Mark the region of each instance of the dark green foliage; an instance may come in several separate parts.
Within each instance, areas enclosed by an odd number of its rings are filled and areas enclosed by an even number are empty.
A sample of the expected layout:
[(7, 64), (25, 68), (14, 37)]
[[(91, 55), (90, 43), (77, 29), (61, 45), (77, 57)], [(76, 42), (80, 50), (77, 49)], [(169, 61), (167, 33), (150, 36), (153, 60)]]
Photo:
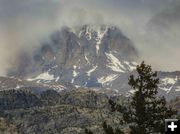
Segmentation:
[[(4, 90), (0, 91), (0, 116), (4, 118), (9, 122), (15, 125), (20, 133), (27, 134), (35, 133), (42, 134), (50, 134), (69, 133), (85, 133), (82, 129), (88, 126), (98, 125), (102, 123), (104, 120), (101, 113), (108, 110), (107, 106), (108, 104), (108, 97), (101, 93), (97, 93), (93, 91), (81, 89), (70, 91), (64, 91), (59, 93), (53, 90), (45, 90), (41, 92), (36, 92), (27, 87), (23, 87), (19, 89), (14, 89)], [(116, 115), (110, 116), (109, 112), (104, 113), (105, 117), (109, 117), (110, 121), (116, 119)], [(100, 130), (100, 128), (96, 128), (92, 131), (97, 132)], [(6, 129), (9, 127), (5, 127)], [(88, 103), (85, 102), (88, 101)], [(1, 128), (4, 129), (4, 127)]]
[(103, 123), (103, 128), (106, 134), (125, 134), (119, 129), (117, 129), (113, 130), (113, 129), (109, 124), (108, 126), (106, 122)]
[(0, 91), (0, 110), (9, 110), (14, 109), (27, 108), (31, 107), (40, 106), (42, 105), (42, 102), (39, 97), (30, 91), (26, 90), (3, 90), (5, 91)]
[(105, 133), (110, 134), (114, 134), (114, 131), (112, 127), (106, 124), (106, 122), (103, 123), (103, 128), (105, 132)]
[(12, 124), (5, 119), (5, 118), (0, 117), (0, 134), (18, 134), (18, 132), (16, 126), (13, 124)]
[(46, 105), (55, 105), (59, 103), (60, 103), (60, 101), (61, 97), (59, 93), (54, 90), (48, 90), (41, 93), (41, 98)]
[[(117, 128), (118, 129), (113, 130), (113, 128), (105, 122), (101, 125), (103, 126), (103, 131), (104, 129), (105, 134), (124, 134), (121, 130)], [(87, 129), (85, 129), (85, 134), (93, 134), (93, 132)]]
[[(122, 106), (118, 104), (116, 104), (113, 100), (109, 100), (109, 105), (110, 103), (112, 112), (119, 111), (117, 112), (123, 113), (123, 118), (125, 123), (129, 124), (130, 132), (132, 134), (141, 134), (160, 133), (164, 133), (164, 120), (173, 116), (173, 115), (177, 113), (170, 108), (167, 108), (166, 101), (164, 97), (157, 97), (159, 80), (157, 77), (157, 73), (152, 71), (152, 70), (151, 66), (147, 65), (143, 62), (142, 62), (140, 66), (138, 65), (136, 69), (137, 73), (136, 75), (131, 75), (129, 79), (129, 83), (128, 83), (135, 91), (127, 106)], [(105, 121), (103, 124), (103, 128), (106, 134), (121, 134), (123, 133), (120, 129), (116, 129), (115, 132), (112, 127), (108, 125), (107, 125)]]
[(157, 77), (157, 73), (152, 71), (152, 70), (151, 66), (147, 65), (146, 65), (143, 61), (139, 67), (138, 65), (136, 70), (138, 74), (135, 76), (136, 75), (131, 75), (129, 79), (129, 84), (135, 91), (134, 96), (133, 94), (132, 99), (129, 103), (129, 107), (124, 107), (116, 104), (112, 101), (110, 99), (109, 103), (111, 104), (112, 111), (116, 110), (122, 113), (123, 113), (124, 122), (131, 123), (130, 127), (131, 133), (132, 134), (139, 134), (160, 133), (164, 133), (164, 119), (169, 118), (176, 113), (176, 112), (171, 109), (166, 107), (166, 101), (164, 97), (157, 97), (159, 80)]
[[(133, 94), (132, 100), (130, 104), (131, 108), (128, 113), (126, 113), (129, 117), (130, 120), (136, 124), (132, 126), (131, 127), (131, 133), (134, 134), (140, 134), (159, 133), (157, 132), (163, 133), (164, 131), (164, 119), (169, 118), (175, 113), (172, 109), (168, 109), (166, 106), (166, 101), (164, 97), (160, 98), (157, 97), (159, 80), (157, 77), (157, 73), (152, 71), (152, 70), (151, 66), (147, 65), (146, 65), (143, 61), (139, 67), (138, 65), (136, 70), (138, 74), (138, 75), (135, 79), (135, 75), (131, 75), (129, 80), (129, 84), (135, 91), (134, 96)], [(139, 132), (136, 131), (138, 130)]]
[(87, 129), (85, 129), (85, 134), (93, 134), (93, 132)]

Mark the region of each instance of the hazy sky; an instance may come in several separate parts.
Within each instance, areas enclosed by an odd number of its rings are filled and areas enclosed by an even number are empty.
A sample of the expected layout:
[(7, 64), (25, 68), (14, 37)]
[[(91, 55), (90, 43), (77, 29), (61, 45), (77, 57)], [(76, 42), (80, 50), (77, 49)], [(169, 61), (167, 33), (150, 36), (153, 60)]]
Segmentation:
[(35, 49), (43, 40), (47, 39), (49, 34), (63, 26), (68, 26), (72, 27), (75, 25), (80, 25), (88, 23), (93, 24), (112, 24), (118, 26), (123, 31), (125, 35), (131, 39), (139, 51), (142, 59), (153, 65), (157, 70), (164, 70), (169, 71), (180, 70), (180, 61), (179, 63), (180, 52), (180, 0), (0, 0), (0, 61), (1, 65), (0, 70), (0, 75), (5, 75), (7, 68), (10, 68), (14, 61), (15, 61), (19, 51), (27, 51)]

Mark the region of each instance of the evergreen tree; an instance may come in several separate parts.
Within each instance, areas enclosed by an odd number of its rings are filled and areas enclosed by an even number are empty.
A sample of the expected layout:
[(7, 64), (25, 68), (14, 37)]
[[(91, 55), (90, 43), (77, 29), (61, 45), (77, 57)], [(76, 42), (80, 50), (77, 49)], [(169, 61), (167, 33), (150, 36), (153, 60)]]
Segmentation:
[[(130, 76), (128, 84), (134, 89), (134, 93), (132, 96), (129, 101), (128, 106), (122, 106), (118, 104), (111, 100), (109, 100), (109, 105), (110, 103), (112, 112), (117, 111), (121, 113), (123, 113), (123, 118), (126, 123), (129, 124), (131, 134), (143, 134), (164, 133), (164, 123), (165, 119), (170, 118), (175, 114), (177, 113), (177, 112), (167, 107), (165, 98), (164, 97), (160, 97), (156, 94), (158, 94), (158, 88), (159, 80), (157, 77), (157, 73), (152, 71), (152, 70), (151, 66), (147, 65), (143, 62), (141, 64), (137, 66), (136, 70), (136, 74)], [(103, 128), (106, 134), (123, 134), (123, 132), (119, 129), (113, 130), (113, 128), (105, 123), (103, 123)]]
[(157, 73), (152, 71), (152, 70), (151, 66), (147, 65), (143, 62), (142, 62), (140, 66), (138, 65), (136, 69), (137, 73), (138, 74), (132, 75), (130, 76), (129, 80), (129, 84), (135, 92), (134, 93), (131, 100), (130, 99), (129, 107), (123, 107), (111, 101), (110, 102), (112, 109), (112, 110), (116, 110), (123, 113), (123, 117), (126, 122), (130, 124), (131, 134), (141, 134), (160, 133), (164, 133), (164, 119), (169, 118), (176, 113), (176, 112), (171, 109), (166, 107), (166, 101), (164, 97), (157, 97), (159, 80), (157, 77)]

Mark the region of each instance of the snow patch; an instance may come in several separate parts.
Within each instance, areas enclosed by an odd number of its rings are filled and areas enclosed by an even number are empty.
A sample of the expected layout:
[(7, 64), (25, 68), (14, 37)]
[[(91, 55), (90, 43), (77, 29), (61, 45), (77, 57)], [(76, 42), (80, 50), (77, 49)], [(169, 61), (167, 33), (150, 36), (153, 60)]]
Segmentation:
[(90, 63), (90, 62), (86, 55), (85, 56), (85, 60), (86, 60), (89, 65)]
[(118, 74), (111, 74), (111, 75), (104, 77), (104, 76), (100, 78), (97, 79), (97, 81), (103, 85), (106, 84), (108, 84), (118, 78)]
[(173, 87), (174, 86), (172, 86), (167, 88), (165, 87), (159, 87), (160, 89), (165, 91), (165, 92), (169, 93)]
[(130, 62), (134, 65), (137, 66), (139, 64), (135, 62)]
[(58, 92), (60, 92), (66, 89), (67, 88), (62, 85), (53, 85), (55, 86), (50, 86), (50, 88), (54, 88), (52, 89)]
[(55, 81), (56, 82), (61, 78), (58, 76)]
[(75, 65), (74, 64), (73, 69), (76, 69), (78, 67)]
[(87, 75), (90, 76), (92, 72), (94, 72), (97, 68), (97, 66), (94, 66), (92, 69), (87, 72)]
[(177, 86), (175, 90), (175, 91), (179, 91), (180, 93), (180, 86)]
[[(136, 70), (136, 65), (131, 62), (125, 61), (124, 62), (128, 67), (130, 72), (131, 71)], [(135, 62), (134, 61), (134, 63), (135, 63)], [(132, 64), (132, 65), (131, 66), (131, 64)]]
[(21, 82), (23, 80), (19, 79), (17, 80)]
[(58, 65), (56, 65), (51, 68), (53, 69), (58, 68)]
[(74, 86), (77, 88), (78, 88), (82, 86), (76, 85)]
[(73, 71), (73, 77), (79, 76), (78, 75), (79, 73), (74, 70)]
[(99, 48), (100, 49), (98, 44), (96, 44), (96, 54), (100, 53), (99, 52)]
[(164, 78), (160, 80), (165, 84), (175, 84), (177, 82), (178, 78), (177, 77), (175, 78)]
[(71, 81), (71, 83), (74, 83), (74, 77)]
[(16, 88), (17, 89), (19, 89), (24, 86), (21, 85), (17, 85)]
[(131, 90), (129, 90), (130, 95), (131, 94), (133, 94), (137, 91), (133, 89)]
[(73, 67), (74, 71), (73, 69), (73, 77), (79, 76), (77, 75), (80, 73), (76, 72), (77, 66), (75, 64)]
[(97, 32), (96, 42), (98, 42), (95, 44), (100, 45), (104, 36), (107, 32), (108, 28), (106, 26), (103, 30), (101, 27), (96, 30)]
[(36, 82), (36, 83), (40, 83), (40, 80), (39, 80), (37, 81)]
[(100, 45), (102, 41), (102, 39), (103, 39), (105, 34), (107, 33), (107, 29), (109, 28), (105, 27), (105, 29), (98, 29), (97, 32), (97, 36), (95, 40), (96, 40), (96, 54), (98, 54), (99, 53)]
[(45, 72), (41, 74), (34, 78), (30, 78), (26, 80), (28, 81), (32, 81), (41, 79), (44, 80), (49, 80), (50, 81), (56, 79), (53, 77), (55, 76), (48, 73), (49, 72)]
[(126, 72), (123, 70), (126, 70), (124, 66), (122, 64), (114, 55), (110, 53), (111, 54), (105, 53), (110, 62), (108, 63), (107, 67), (111, 68), (113, 71), (118, 72)]
[(162, 79), (161, 78), (161, 82), (159, 88), (162, 90), (166, 91), (168, 94), (170, 92), (178, 80), (178, 77), (173, 78), (167, 77)]
[(91, 30), (89, 27), (86, 27), (86, 33), (85, 33), (87, 40), (91, 40), (92, 37)]

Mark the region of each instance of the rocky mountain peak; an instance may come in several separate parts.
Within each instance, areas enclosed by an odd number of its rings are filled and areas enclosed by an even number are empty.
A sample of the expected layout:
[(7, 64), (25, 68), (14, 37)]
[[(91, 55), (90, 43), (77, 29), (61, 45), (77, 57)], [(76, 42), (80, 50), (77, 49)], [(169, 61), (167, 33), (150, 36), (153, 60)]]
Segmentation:
[(108, 88), (112, 87), (111, 82), (117, 79), (124, 74), (130, 72), (134, 70), (136, 65), (136, 59), (138, 54), (132, 42), (121, 31), (118, 27), (112, 26), (100, 25), (102, 26), (83, 25), (74, 28), (64, 27), (60, 30), (53, 33), (49, 38), (49, 42), (41, 44), (39, 48), (34, 52), (33, 52), (31, 57), (26, 56), (28, 60), (28, 64), (24, 64), (25, 60), (18, 60), (23, 63), (17, 64), (22, 66), (16, 68), (19, 68), (13, 72), (13, 76), (18, 76), (19, 73), (26, 79), (30, 80), (34, 80), (38, 82), (44, 82), (48, 83), (53, 81), (58, 82), (62, 81), (71, 83), (78, 87), (80, 86), (87, 87), (92, 87), (99, 88), (108, 86)]
[[(10, 76), (19, 77), (37, 83), (43, 83), (48, 84), (65, 82), (75, 86), (76, 88), (81, 87), (86, 87), (98, 90), (103, 88), (104, 91), (113, 93), (118, 94), (122, 94), (127, 95), (131, 94), (130, 88), (128, 85), (128, 78), (131, 72), (133, 72), (136, 68), (138, 56), (138, 52), (129, 38), (125, 36), (119, 28), (115, 26), (108, 26), (104, 25), (98, 26), (84, 25), (82, 26), (78, 26), (74, 28), (65, 27), (55, 32), (49, 37), (49, 41), (41, 44), (40, 47), (29, 56), (24, 53), (22, 55), (18, 61), (17, 67), (12, 68), (9, 74)], [(170, 94), (170, 89), (175, 89), (172, 91), (179, 91), (178, 82), (173, 76), (173, 83), (171, 82), (172, 80), (168, 75), (163, 76), (161, 72), (160, 79), (162, 75), (162, 81), (160, 86), (162, 90), (163, 95), (167, 90)], [(166, 85), (170, 80), (171, 84)], [(60, 87), (58, 90), (65, 89)], [(173, 88), (176, 86), (176, 89)]]

